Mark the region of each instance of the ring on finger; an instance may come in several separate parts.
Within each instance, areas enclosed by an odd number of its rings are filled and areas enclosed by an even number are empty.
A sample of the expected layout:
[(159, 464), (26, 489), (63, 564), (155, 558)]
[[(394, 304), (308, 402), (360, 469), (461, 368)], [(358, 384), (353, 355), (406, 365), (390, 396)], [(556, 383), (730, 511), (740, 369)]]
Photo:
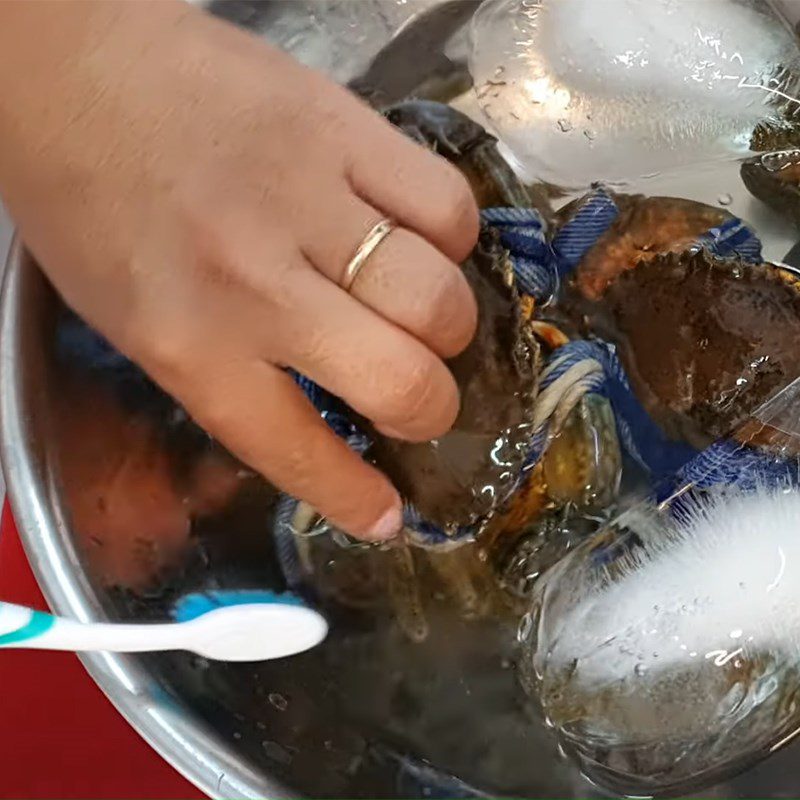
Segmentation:
[(359, 245), (353, 257), (346, 266), (340, 285), (346, 292), (350, 291), (356, 279), (372, 254), (396, 227), (389, 219), (382, 219), (372, 227)]

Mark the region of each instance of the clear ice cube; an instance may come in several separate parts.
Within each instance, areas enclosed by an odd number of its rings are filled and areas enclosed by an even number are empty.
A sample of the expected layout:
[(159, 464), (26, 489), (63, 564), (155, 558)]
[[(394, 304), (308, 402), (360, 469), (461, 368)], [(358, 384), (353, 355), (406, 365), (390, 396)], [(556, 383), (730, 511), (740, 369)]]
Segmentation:
[(524, 176), (579, 190), (594, 181), (627, 182), (652, 174), (690, 168), (694, 164), (739, 157), (748, 152), (753, 128), (762, 121), (781, 121), (794, 111), (800, 56), (796, 37), (784, 19), (764, 0), (609, 0), (486, 0), (473, 20), (471, 66), (478, 102), (489, 123)]
[(731, 437), (741, 443), (728, 464), (743, 469), (758, 453), (759, 472), (748, 482), (677, 480), (665, 500), (650, 500), (635, 506), (560, 561), (537, 584), (522, 636), (520, 671), (525, 689), (534, 697), (566, 750), (576, 757), (589, 777), (617, 793), (643, 795), (696, 791), (760, 759), (792, 739), (800, 728), (800, 484), (800, 379), (763, 406)]

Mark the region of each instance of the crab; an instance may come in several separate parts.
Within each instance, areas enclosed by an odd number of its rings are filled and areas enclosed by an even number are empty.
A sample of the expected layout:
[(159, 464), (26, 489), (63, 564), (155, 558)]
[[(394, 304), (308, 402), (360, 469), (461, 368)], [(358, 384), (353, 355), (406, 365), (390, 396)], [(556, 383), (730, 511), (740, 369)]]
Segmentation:
[(789, 149), (759, 155), (743, 162), (740, 172), (743, 181), (748, 190), (758, 199), (780, 214), (800, 225), (800, 149)]
[[(731, 214), (723, 209), (679, 198), (619, 194), (608, 192), (620, 210), (617, 218), (584, 255), (576, 271), (575, 283), (583, 296), (591, 300), (599, 300), (609, 286), (624, 272), (661, 254), (683, 251), (702, 234), (732, 218)], [(588, 198), (580, 198), (561, 209), (557, 215), (557, 226), (561, 226), (575, 215)]]
[(595, 335), (615, 344), (637, 398), (666, 435), (701, 449), (740, 426), (758, 405), (800, 374), (800, 353), (794, 345), (800, 332), (800, 297), (796, 275), (772, 264), (744, 262), (740, 257), (719, 258), (695, 243), (700, 235), (731, 218), (727, 212), (687, 200), (615, 196), (622, 210), (618, 219), (586, 254), (576, 268), (571, 286), (563, 300), (565, 308)]
[(759, 124), (751, 135), (750, 148), (756, 155), (742, 162), (740, 173), (743, 182), (752, 195), (783, 216), (800, 225), (800, 130), (797, 125), (796, 112), (796, 103), (792, 103), (791, 109), (784, 109), (789, 113), (770, 121)]
[[(479, 303), (477, 336), (462, 354), (448, 361), (461, 393), (461, 411), (451, 432), (430, 443), (406, 443), (385, 437), (360, 420), (373, 444), (366, 455), (391, 478), (405, 500), (426, 523), (445, 534), (431, 541), (410, 530), (401, 540), (383, 548), (348, 546), (338, 531), (307, 538), (319, 521), (301, 503), (289, 524), (298, 541), (304, 578), (321, 594), (340, 605), (356, 610), (389, 611), (408, 638), (420, 642), (428, 636), (431, 605), (448, 599), (465, 618), (518, 613), (522, 591), (512, 591), (504, 577), (516, 543), (533, 538), (553, 540), (530, 569), (541, 571), (570, 545), (569, 537), (558, 535), (546, 521), (551, 516), (607, 503), (617, 491), (621, 460), (614, 421), (604, 398), (574, 396), (561, 415), (544, 458), (531, 469), (524, 468), (536, 419), (541, 352), (564, 344), (568, 340), (555, 324), (533, 319), (534, 299), (520, 295), (509, 258), (494, 230), (483, 228), (477, 246), (462, 267)], [(410, 136), (452, 161), (468, 177), (480, 205), (531, 205), (530, 197), (497, 151), (495, 139), (462, 113), (433, 102), (413, 101), (388, 109), (387, 118)]]
[(495, 235), (487, 230), (462, 268), (478, 300), (478, 330), (467, 350), (447, 362), (459, 389), (462, 407), (451, 431), (432, 442), (411, 443), (385, 437), (370, 430), (373, 445), (371, 456), (423, 519), (453, 536), (462, 526), (482, 526), (493, 511), (508, 497), (522, 468), (533, 421), (541, 349), (522, 312), (511, 266)]
[[(518, 290), (512, 264), (494, 229), (483, 227), (476, 248), (461, 266), (478, 302), (478, 329), (468, 348), (447, 363), (456, 380), (461, 399), (460, 413), (451, 431), (434, 442), (410, 443), (388, 438), (366, 425), (373, 444), (370, 456), (397, 486), (405, 500), (416, 509), (422, 519), (452, 537), (465, 527), (479, 530), (514, 489), (527, 452), (538, 386), (541, 347), (529, 325), (530, 306), (525, 304)], [(385, 116), (402, 132), (452, 161), (468, 177), (480, 205), (530, 203), (525, 191), (497, 151), (494, 139), (479, 125), (453, 108), (430, 101), (409, 101), (386, 109)]]

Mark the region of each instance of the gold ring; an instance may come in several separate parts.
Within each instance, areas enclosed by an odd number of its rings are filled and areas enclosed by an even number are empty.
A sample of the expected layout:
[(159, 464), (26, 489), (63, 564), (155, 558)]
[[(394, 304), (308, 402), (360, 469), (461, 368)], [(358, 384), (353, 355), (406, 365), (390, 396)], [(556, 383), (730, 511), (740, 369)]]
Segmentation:
[(354, 256), (347, 265), (341, 283), (341, 288), (349, 293), (358, 275), (373, 252), (394, 229), (395, 225), (387, 219), (382, 219), (367, 234), (357, 249)]

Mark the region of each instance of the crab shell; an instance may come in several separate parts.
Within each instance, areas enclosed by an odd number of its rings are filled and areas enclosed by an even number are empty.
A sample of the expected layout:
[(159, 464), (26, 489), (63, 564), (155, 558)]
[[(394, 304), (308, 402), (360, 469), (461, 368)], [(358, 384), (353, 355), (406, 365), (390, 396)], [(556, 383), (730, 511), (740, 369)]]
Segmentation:
[(545, 187), (536, 185), (525, 187), (499, 152), (496, 138), (468, 116), (447, 105), (427, 100), (409, 100), (385, 109), (384, 114), (388, 121), (416, 142), (436, 152), (457, 167), (468, 180), (480, 208), (507, 207), (535, 207), (547, 221), (552, 215)]
[(475, 249), (462, 267), (478, 301), (478, 329), (468, 349), (446, 362), (456, 380), (461, 400), (460, 412), (451, 431), (432, 442), (410, 443), (386, 437), (374, 430), (369, 430), (373, 445), (368, 455), (388, 475), (403, 496), (425, 520), (452, 534), (458, 526), (481, 526), (515, 488), (527, 451), (537, 392), (540, 348), (525, 319), (510, 262), (494, 231), (485, 228)]
[(735, 259), (719, 259), (702, 250), (656, 256), (623, 273), (589, 313), (589, 323), (600, 336), (618, 344), (621, 358), (636, 395), (665, 433), (701, 449), (737, 428), (762, 403), (800, 374), (800, 294), (795, 276), (770, 264), (750, 265)]
[[(618, 217), (583, 257), (574, 275), (574, 283), (583, 296), (592, 300), (598, 300), (619, 275), (645, 261), (667, 252), (682, 252), (701, 235), (733, 216), (722, 209), (679, 198), (616, 194), (609, 192), (619, 209)], [(568, 205), (557, 214), (557, 223), (562, 224), (569, 220), (587, 199), (582, 198)]]
[(800, 224), (800, 149), (791, 149), (760, 155), (743, 162), (740, 172), (743, 181), (750, 193), (780, 214)]

